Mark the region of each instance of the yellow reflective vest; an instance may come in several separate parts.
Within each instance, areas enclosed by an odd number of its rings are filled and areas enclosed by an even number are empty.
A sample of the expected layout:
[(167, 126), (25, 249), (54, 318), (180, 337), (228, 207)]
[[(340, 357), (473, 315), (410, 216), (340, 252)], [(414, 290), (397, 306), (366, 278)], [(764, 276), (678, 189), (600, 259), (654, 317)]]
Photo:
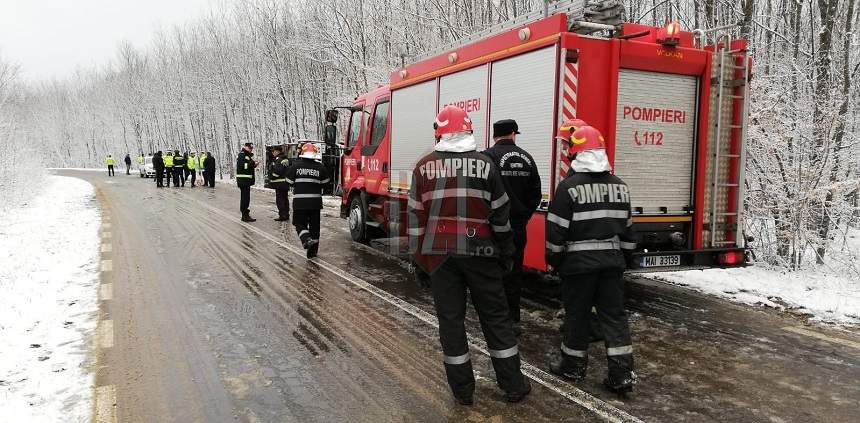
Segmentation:
[(105, 163), (110, 166), (115, 165), (115, 160), (111, 157), (109, 157), (105, 159)]
[(197, 168), (197, 158), (195, 157), (188, 157), (187, 164), (187, 168), (193, 170)]
[(145, 159), (143, 155), (140, 155), (137, 159), (138, 164), (143, 165), (145, 163)]
[(171, 155), (167, 155), (163, 157), (163, 159), (165, 167), (173, 167), (173, 156)]

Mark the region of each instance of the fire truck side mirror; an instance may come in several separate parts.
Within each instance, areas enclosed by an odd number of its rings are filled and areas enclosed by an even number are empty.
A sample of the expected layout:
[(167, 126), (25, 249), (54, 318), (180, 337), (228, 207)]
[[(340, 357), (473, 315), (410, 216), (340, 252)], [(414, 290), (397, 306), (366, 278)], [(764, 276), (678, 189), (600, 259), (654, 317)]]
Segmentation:
[(325, 121), (331, 123), (336, 123), (338, 119), (338, 111), (334, 109), (330, 109), (325, 112)]
[(324, 131), (324, 141), (326, 145), (335, 145), (337, 141), (337, 128), (335, 124), (330, 124), (325, 126)]

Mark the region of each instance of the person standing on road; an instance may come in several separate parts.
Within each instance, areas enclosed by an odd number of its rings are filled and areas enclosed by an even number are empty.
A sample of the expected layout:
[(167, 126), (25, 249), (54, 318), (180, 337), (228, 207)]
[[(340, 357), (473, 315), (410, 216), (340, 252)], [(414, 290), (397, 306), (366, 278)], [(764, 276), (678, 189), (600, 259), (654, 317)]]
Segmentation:
[(410, 250), (417, 264), (428, 274), (439, 324), (439, 333), (448, 383), (457, 402), (463, 405), (473, 405), (475, 381), (464, 324), (468, 291), (479, 317), (499, 386), (505, 393), (505, 400), (518, 403), (530, 393), (531, 385), (521, 372), (517, 342), (508, 310), (502, 278), (513, 265), (514, 242), (509, 217), (511, 205), (499, 172), (489, 157), (476, 151), (477, 143), (472, 134), (472, 123), (464, 109), (450, 105), (444, 107), (437, 117), (434, 126), (437, 143), (433, 152), (419, 160), (413, 172), (408, 204), (408, 229)]
[(173, 174), (174, 160), (172, 151), (167, 151), (163, 157), (165, 169), (166, 186), (170, 188), (171, 181)]
[(156, 187), (164, 187), (163, 182), (165, 168), (165, 164), (162, 156), (162, 152), (158, 151), (153, 155), (152, 162), (155, 172)]
[(106, 164), (108, 168), (109, 176), (114, 176), (115, 174), (114, 169), (115, 161), (110, 154), (109, 154), (105, 160), (105, 164)]
[(286, 170), (286, 183), (293, 186), (293, 224), (305, 250), (307, 258), (312, 258), (316, 256), (319, 248), (320, 226), (320, 215), (322, 207), (322, 189), (324, 184), (330, 182), (330, 177), (324, 165), (319, 160), (319, 151), (316, 145), (312, 143), (302, 144), (300, 157)]
[(124, 157), (124, 162), (127, 168), (127, 175), (130, 175), (130, 169), (132, 162), (132, 161), (129, 154), (126, 154), (125, 159)]
[(238, 187), (240, 191), (240, 209), (242, 216), (241, 220), (244, 222), (253, 222), (257, 220), (252, 218), (249, 213), (250, 199), (250, 192), (251, 188), (255, 183), (255, 169), (257, 165), (257, 161), (253, 159), (253, 147), (252, 143), (245, 143), (242, 149), (237, 156), (236, 171), (236, 179)]
[(197, 157), (195, 157), (195, 153), (191, 152), (189, 155), (187, 162), (187, 170), (190, 175), (190, 186), (195, 188), (196, 184), (196, 179), (197, 169), (199, 165)]
[(630, 256), (636, 245), (633, 231), (629, 189), (621, 179), (611, 174), (611, 169), (606, 153), (604, 140), (599, 131), (580, 120), (570, 120), (563, 123), (558, 132), (558, 137), (568, 142), (571, 161), (571, 172), (557, 187), (546, 218), (546, 262), (557, 271), (562, 280), (561, 286), (562, 298), (565, 309), (565, 319), (560, 361), (550, 366), (551, 372), (567, 380), (580, 380), (585, 377), (590, 333), (589, 326), (591, 310), (595, 306), (603, 332), (608, 364), (608, 376), (603, 383), (612, 392), (623, 393), (632, 391), (636, 378), (633, 368), (633, 353), (628, 318), (624, 306), (624, 289), (623, 274)]
[(214, 189), (215, 185), (215, 167), (216, 169), (215, 159), (210, 152), (206, 152), (201, 160), (201, 164), (203, 165), (204, 173), (204, 184)]
[(276, 221), (289, 221), (290, 217), (289, 194), (289, 190), (290, 186), (287, 182), (286, 177), (288, 169), (288, 160), (282, 154), (282, 146), (274, 146), (271, 151), (273, 158), (269, 170), (269, 180), (270, 186), (274, 189), (276, 197), (276, 204), (278, 211), (278, 218), (274, 219)]
[(174, 187), (184, 186), (184, 173), (186, 165), (185, 158), (180, 154), (179, 150), (175, 150), (173, 158), (173, 179)]
[(540, 204), (541, 198), (541, 181), (535, 161), (529, 153), (515, 144), (516, 138), (519, 133), (517, 121), (507, 119), (495, 122), (493, 126), (493, 137), (495, 144), (483, 152), (490, 157), (498, 169), (510, 202), (510, 223), (512, 228), (515, 251), (513, 257), (513, 270), (504, 277), (504, 285), (510, 314), (517, 336), (521, 333), (520, 324), (520, 300), (522, 281), (522, 267), (526, 242), (526, 227), (533, 213)]
[(143, 153), (141, 151), (139, 155), (137, 158), (137, 163), (139, 167), (144, 167), (145, 163), (145, 157)]

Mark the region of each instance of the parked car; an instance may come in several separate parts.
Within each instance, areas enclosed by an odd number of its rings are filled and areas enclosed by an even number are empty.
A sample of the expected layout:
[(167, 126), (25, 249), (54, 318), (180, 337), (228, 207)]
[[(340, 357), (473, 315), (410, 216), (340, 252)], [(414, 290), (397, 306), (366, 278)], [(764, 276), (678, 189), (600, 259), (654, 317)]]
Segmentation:
[(138, 166), (141, 178), (155, 177), (155, 171), (152, 162), (153, 156), (146, 156), (144, 160), (144, 164)]

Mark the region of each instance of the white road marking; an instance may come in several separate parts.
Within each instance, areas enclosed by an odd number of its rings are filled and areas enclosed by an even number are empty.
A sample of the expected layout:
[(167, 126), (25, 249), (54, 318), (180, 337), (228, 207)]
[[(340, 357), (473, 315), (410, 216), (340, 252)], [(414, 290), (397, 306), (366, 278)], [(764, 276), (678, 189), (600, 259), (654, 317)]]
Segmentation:
[(112, 250), (112, 244), (108, 243), (103, 243), (101, 246), (101, 252), (104, 253), (110, 253)]
[(819, 332), (799, 327), (794, 327), (790, 326), (788, 327), (782, 327), (783, 330), (806, 336), (849, 347), (860, 350), (860, 342), (851, 341), (847, 339), (832, 337)]
[(112, 233), (108, 231), (104, 232), (102, 232), (101, 237), (107, 239), (112, 237)]
[(116, 390), (114, 385), (106, 385), (97, 387), (95, 392), (96, 396), (95, 401), (96, 401), (94, 421), (97, 423), (116, 423), (116, 414), (115, 410), (116, 402)]
[(111, 283), (108, 283), (100, 285), (99, 290), (99, 299), (102, 301), (108, 301), (112, 300), (112, 285)]
[[(521, 366), (524, 375), (554, 392), (588, 410), (607, 421), (614, 422), (641, 422), (643, 421), (614, 406), (554, 376), (523, 360)], [(318, 257), (310, 260), (322, 268), (365, 291), (394, 306), (433, 327), (438, 329), (438, 322), (435, 316), (379, 288), (360, 278), (350, 274)], [(280, 246), (304, 258), (306, 252), (294, 246), (285, 243), (279, 239), (220, 210), (202, 202), (202, 206), (227, 219), (235, 222)], [(471, 347), (489, 357), (485, 343), (480, 338), (468, 341)]]
[(101, 262), (101, 266), (100, 268), (101, 272), (111, 272), (112, 270), (112, 260), (102, 260)]
[(112, 320), (101, 320), (99, 324), (97, 331), (97, 347), (101, 349), (105, 349), (112, 348), (114, 344), (114, 332), (113, 328), (114, 326)]

